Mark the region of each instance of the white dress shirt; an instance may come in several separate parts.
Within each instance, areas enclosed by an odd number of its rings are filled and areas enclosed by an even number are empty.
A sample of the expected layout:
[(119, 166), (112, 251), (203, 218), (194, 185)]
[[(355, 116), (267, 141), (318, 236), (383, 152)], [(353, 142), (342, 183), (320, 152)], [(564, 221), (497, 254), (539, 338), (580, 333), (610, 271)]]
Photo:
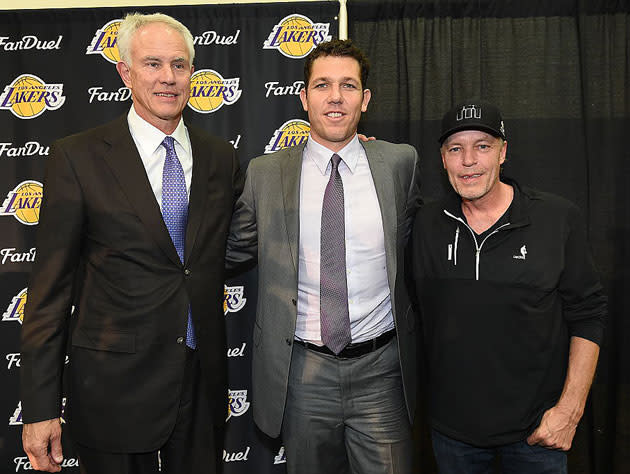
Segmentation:
[[(161, 210), (162, 207), (162, 176), (164, 163), (166, 155), (166, 150), (161, 144), (166, 135), (161, 131), (141, 118), (136, 112), (132, 104), (127, 117), (130, 132), (140, 156), (152, 189)], [(176, 153), (184, 171), (187, 191), (189, 198), (192, 176), (193, 158), (189, 135), (182, 118), (171, 136), (174, 138)]]
[[(360, 342), (374, 338), (386, 331), (395, 328), (391, 310), (391, 299), (387, 276), (382, 217), (372, 176), (364, 149), (356, 135), (352, 141), (337, 153), (342, 159), (339, 166), (339, 172), (344, 186), (346, 259), (348, 297), (352, 342)], [(330, 176), (331, 168), (330, 160), (334, 152), (319, 144), (309, 137), (303, 153), (301, 178), (299, 212), (300, 220), (297, 319), (295, 337), (322, 346), (320, 323), (320, 249), (321, 217), (324, 192)]]

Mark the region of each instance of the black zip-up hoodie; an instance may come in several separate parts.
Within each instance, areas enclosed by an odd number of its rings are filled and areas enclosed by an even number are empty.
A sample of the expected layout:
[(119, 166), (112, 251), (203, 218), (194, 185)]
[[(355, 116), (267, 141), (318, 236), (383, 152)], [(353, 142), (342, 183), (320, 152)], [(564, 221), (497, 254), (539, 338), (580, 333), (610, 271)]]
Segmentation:
[(589, 249), (583, 220), (577, 207), (561, 197), (527, 188), (521, 188), (512, 180), (501, 178), (515, 189), (511, 207), (493, 228), (478, 237), (468, 226), (461, 209), (461, 198), (453, 192), (444, 201), (424, 205), (417, 214), (411, 243), (414, 281), (423, 328), (425, 353), (428, 369), (432, 427), (450, 437), (477, 446), (490, 447), (524, 440), (538, 425), (543, 413), (557, 402), (565, 381), (570, 336), (578, 336), (600, 344), (603, 333), (606, 301)]

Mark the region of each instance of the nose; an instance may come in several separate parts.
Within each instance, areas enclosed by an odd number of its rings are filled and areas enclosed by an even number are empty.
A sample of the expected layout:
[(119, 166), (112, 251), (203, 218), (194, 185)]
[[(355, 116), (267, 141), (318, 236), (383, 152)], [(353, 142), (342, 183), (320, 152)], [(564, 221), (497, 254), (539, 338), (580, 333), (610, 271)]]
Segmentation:
[(338, 103), (342, 102), (343, 98), (341, 92), (341, 86), (338, 84), (332, 84), (330, 88), (329, 89), (329, 102), (334, 103)]
[(473, 150), (468, 149), (464, 148), (463, 151), (462, 158), (462, 162), (463, 166), (467, 166), (467, 167), (475, 165), (477, 162), (475, 154)]
[(175, 83), (175, 74), (171, 67), (162, 67), (160, 73), (160, 80), (162, 83), (171, 84)]

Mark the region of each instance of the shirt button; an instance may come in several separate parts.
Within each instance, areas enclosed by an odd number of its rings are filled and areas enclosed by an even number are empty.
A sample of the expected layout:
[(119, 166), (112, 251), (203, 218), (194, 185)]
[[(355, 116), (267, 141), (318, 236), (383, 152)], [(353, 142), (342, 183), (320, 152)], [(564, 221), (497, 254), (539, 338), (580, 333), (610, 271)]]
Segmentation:
[(182, 344), (184, 342), (184, 338), (181, 336), (179, 337), (178, 337), (176, 341), (178, 345), (179, 344)]
[(184, 273), (187, 277), (188, 276), (192, 273), (191, 272), (187, 267), (185, 270), (184, 268)]
[(291, 346), (292, 342), (289, 338), (286, 338), (285, 340), (288, 346)]

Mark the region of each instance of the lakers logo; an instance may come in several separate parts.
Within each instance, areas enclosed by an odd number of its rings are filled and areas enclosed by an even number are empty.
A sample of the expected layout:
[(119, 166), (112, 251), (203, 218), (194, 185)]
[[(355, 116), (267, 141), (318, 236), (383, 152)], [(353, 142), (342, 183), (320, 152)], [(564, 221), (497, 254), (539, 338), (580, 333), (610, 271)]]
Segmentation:
[(250, 404), (247, 400), (247, 390), (228, 390), (228, 414), (226, 420), (227, 422), (232, 416), (237, 417), (243, 415), (249, 408)]
[(237, 312), (244, 307), (247, 300), (244, 296), (244, 286), (236, 286), (232, 287), (224, 286), (224, 300), (223, 304), (224, 314), (226, 315), (230, 312)]
[(107, 23), (101, 28), (97, 30), (90, 44), (86, 50), (86, 55), (95, 54), (99, 54), (109, 62), (115, 64), (120, 61), (120, 56), (117, 44), (117, 38), (119, 27), (122, 21), (121, 19), (116, 19)]
[[(22, 411), (21, 400), (17, 406), (13, 414), (9, 419), (9, 426), (23, 425), (22, 416)], [(65, 423), (66, 421), (64, 417), (65, 415), (66, 397), (62, 398), (62, 402), (60, 418), (61, 423)]]
[(22, 424), (22, 412), (21, 401), (19, 401), (17, 407), (14, 411), (13, 415), (9, 418), (9, 426), (23, 425)]
[(292, 14), (282, 19), (274, 28), (263, 45), (263, 49), (276, 49), (282, 54), (287, 57), (297, 59), (305, 57), (319, 44), (331, 40), (329, 33), (330, 23), (314, 23), (308, 17), (297, 14)]
[(27, 288), (23, 288), (17, 295), (13, 297), (11, 302), (6, 310), (2, 316), (2, 321), (14, 321), (20, 324), (23, 322), (24, 310), (27, 298)]
[(310, 132), (310, 124), (304, 120), (298, 119), (294, 119), (286, 122), (278, 129), (274, 133), (269, 142), (265, 147), (264, 154), (272, 153), (285, 148), (301, 144), (306, 141)]
[(40, 207), (43, 195), (43, 187), (42, 183), (32, 180), (27, 180), (17, 185), (14, 190), (9, 192), (0, 209), (0, 215), (12, 215), (21, 223), (27, 225), (36, 225), (39, 221), (39, 217)]
[(240, 97), (242, 92), (239, 88), (240, 78), (224, 79), (218, 72), (208, 69), (204, 69), (194, 73), (191, 78), (191, 91), (188, 105), (194, 110), (200, 113), (209, 113), (217, 111), (224, 105), (233, 105)]
[(32, 74), (23, 74), (18, 77), (10, 84), (6, 86), (0, 98), (0, 109), (9, 110), (17, 117), (21, 119), (31, 119), (39, 116), (46, 110), (57, 110), (64, 104), (65, 100), (63, 93), (63, 84), (47, 84), (40, 78)]

